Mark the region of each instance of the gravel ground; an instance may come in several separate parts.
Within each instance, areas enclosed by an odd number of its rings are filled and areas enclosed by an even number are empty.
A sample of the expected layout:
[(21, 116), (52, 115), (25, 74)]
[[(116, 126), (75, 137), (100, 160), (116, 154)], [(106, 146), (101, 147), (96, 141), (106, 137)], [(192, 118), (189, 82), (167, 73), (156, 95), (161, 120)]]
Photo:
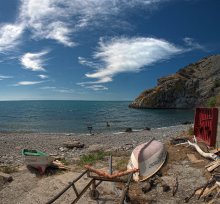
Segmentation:
[[(21, 150), (25, 148), (28, 149), (34, 149), (41, 150), (53, 155), (62, 156), (70, 160), (76, 158), (81, 155), (87, 153), (91, 151), (102, 149), (112, 151), (129, 151), (139, 144), (147, 141), (153, 138), (161, 141), (165, 141), (171, 137), (174, 137), (178, 135), (183, 131), (187, 131), (191, 125), (179, 125), (181, 126), (176, 126), (153, 129), (149, 130), (145, 130), (137, 132), (125, 133), (110, 133), (89, 135), (87, 134), (60, 134), (26, 133), (0, 133), (0, 165), (19, 165), (23, 164), (23, 159), (21, 154)], [(78, 148), (68, 149), (64, 147), (64, 143), (71, 143), (76, 140), (85, 146), (82, 148)]]
[[(163, 180), (170, 186), (171, 190), (167, 192), (163, 192), (161, 184), (154, 186), (151, 191), (145, 194), (141, 190), (145, 183), (136, 182), (132, 182), (129, 193), (134, 203), (146, 204), (147, 203), (184, 203), (184, 199), (192, 193), (194, 189), (206, 183), (210, 176), (206, 171), (204, 167), (209, 161), (203, 158), (192, 148), (187, 147), (183, 145), (177, 146), (173, 146), (166, 142), (172, 137), (181, 135), (185, 135), (183, 131), (187, 131), (191, 125), (182, 125), (170, 127), (137, 132), (118, 134), (96, 134), (92, 135), (58, 134), (30, 134), (14, 133), (0, 134), (0, 144), (1, 148), (0, 157), (0, 165), (20, 165), (19, 171), (12, 174), (13, 181), (4, 185), (2, 189), (0, 187), (0, 199), (2, 204), (17, 204), (44, 203), (61, 191), (68, 183), (72, 179), (77, 177), (82, 169), (75, 169), (75, 164), (69, 165), (72, 170), (50, 176), (45, 176), (39, 177), (32, 173), (25, 167), (21, 152), (22, 148), (30, 148), (42, 150), (58, 156), (63, 156), (68, 159), (78, 159), (80, 155), (100, 149), (108, 150), (116, 152), (123, 152), (129, 155), (134, 147), (139, 144), (147, 141), (153, 138), (165, 142), (168, 153), (167, 161), (161, 170)], [(101, 196), (98, 203), (103, 204), (118, 203), (121, 192), (118, 195), (118, 191), (112, 191), (112, 185), (108, 186), (109, 183), (102, 183), (98, 189)], [(74, 197), (72, 189), (54, 203), (70, 204)], [(78, 148), (68, 149), (64, 147), (64, 143), (72, 143), (77, 140), (80, 144), (84, 144), (84, 148)], [(192, 164), (187, 157), (189, 153), (194, 154), (199, 159), (203, 159), (203, 162), (196, 164)], [(89, 197), (89, 191), (87, 191), (83, 198), (79, 200), (79, 204), (89, 203), (94, 204), (98, 201), (92, 201)], [(172, 196), (172, 189), (175, 184), (176, 177), (178, 177), (178, 190), (175, 196)], [(81, 182), (78, 187), (82, 189), (88, 182), (88, 177), (80, 180)], [(199, 201), (195, 195), (188, 203), (205, 203), (200, 199)], [(102, 168), (107, 166), (105, 161), (104, 165), (102, 162), (96, 165), (101, 165)]]

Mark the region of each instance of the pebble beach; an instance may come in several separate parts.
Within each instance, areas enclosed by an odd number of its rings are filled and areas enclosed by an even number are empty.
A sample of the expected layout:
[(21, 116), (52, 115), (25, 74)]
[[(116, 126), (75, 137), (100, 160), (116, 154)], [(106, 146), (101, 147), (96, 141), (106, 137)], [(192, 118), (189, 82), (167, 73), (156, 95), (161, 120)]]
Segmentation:
[[(101, 149), (105, 151), (127, 151), (131, 152), (133, 148), (139, 144), (149, 141), (151, 138), (155, 138), (156, 140), (165, 141), (180, 134), (180, 133), (189, 129), (193, 125), (179, 125), (177, 126), (166, 127), (160, 128), (153, 128), (150, 130), (142, 130), (130, 132), (110, 133), (95, 133), (92, 135), (88, 134), (54, 133), (49, 134), (39, 133), (0, 133), (0, 145), (1, 149), (0, 154), (0, 165), (20, 165), (24, 164), (24, 162), (21, 153), (22, 149), (35, 149), (43, 151), (51, 155), (56, 156), (60, 156), (64, 157), (71, 162), (75, 158), (92, 151), (99, 150)], [(66, 148), (64, 144), (73, 142), (77, 141), (85, 145), (81, 148), (74, 148), (70, 149)]]

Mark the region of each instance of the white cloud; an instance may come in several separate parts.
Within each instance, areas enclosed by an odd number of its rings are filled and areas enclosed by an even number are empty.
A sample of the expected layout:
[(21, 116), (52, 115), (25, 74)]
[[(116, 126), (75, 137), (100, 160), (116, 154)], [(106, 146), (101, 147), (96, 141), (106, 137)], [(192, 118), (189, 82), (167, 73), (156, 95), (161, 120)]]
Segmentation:
[(14, 86), (25, 86), (39, 84), (45, 82), (43, 81), (20, 81), (22, 82), (18, 82), (17, 84), (14, 84)]
[(100, 26), (102, 22), (105, 22), (116, 16), (121, 14), (125, 9), (140, 6), (145, 7), (145, 9), (153, 9), (161, 3), (168, 1), (169, 0), (108, 0), (104, 1), (96, 0), (20, 0), (21, 3), (16, 21), (11, 24), (6, 24), (0, 27), (0, 52), (11, 50), (20, 42), (23, 32), (27, 29), (30, 31), (31, 35), (34, 39), (52, 39), (66, 46), (72, 47), (76, 44), (72, 38), (72, 34), (90, 25)]
[(92, 68), (96, 68), (100, 66), (100, 65), (101, 64), (90, 61), (87, 60), (83, 57), (78, 57), (78, 61), (81, 65), (85, 65)]
[(98, 50), (94, 54), (94, 59), (99, 60), (102, 67), (96, 67), (94, 73), (88, 73), (84, 76), (91, 79), (95, 79), (95, 81), (83, 82), (77, 84), (83, 86), (87, 84), (95, 84), (111, 82), (114, 76), (121, 73), (128, 72), (139, 72), (145, 67), (149, 66), (162, 60), (165, 60), (177, 54), (179, 54), (185, 51), (185, 49), (177, 46), (167, 41), (161, 39), (151, 38), (123, 38), (115, 38), (109, 41), (100, 40)]
[(45, 89), (43, 90), (52, 89), (56, 89), (56, 87), (50, 86), (46, 86), (44, 87), (40, 87), (40, 89)]
[(46, 75), (41, 74), (37, 76), (40, 77), (42, 79), (47, 79), (49, 77)]
[(22, 56), (20, 60), (20, 61), (24, 68), (32, 71), (45, 71), (44, 66), (43, 68), (45, 59), (43, 58), (41, 58), (49, 52), (47, 51), (40, 51), (42, 52), (34, 53), (27, 53)]
[(66, 94), (74, 93), (74, 90), (72, 89), (55, 89), (57, 90), (53, 90), (60, 93), (68, 93)]
[[(69, 36), (71, 33), (70, 29), (69, 29), (65, 23), (61, 22), (53, 22), (55, 23), (51, 23), (48, 27), (48, 31), (47, 29), (44, 34), (44, 32), (41, 34), (44, 35), (45, 33), (45, 38), (49, 39), (53, 39), (67, 46), (71, 47), (75, 45), (75, 43), (71, 41), (70, 37)], [(39, 33), (38, 34), (39, 36)]]
[(24, 26), (21, 24), (7, 24), (0, 26), (0, 52), (6, 52), (11, 50), (20, 43), (20, 38), (23, 32)]
[(74, 90), (73, 89), (63, 88), (59, 88), (52, 86), (43, 86), (45, 87), (40, 87), (40, 89), (45, 90), (52, 90), (52, 91), (66, 94), (74, 93)]
[(13, 78), (13, 76), (1, 75), (0, 76), (0, 80)]
[(182, 40), (185, 42), (186, 46), (188, 46), (190, 50), (197, 49), (206, 51), (205, 47), (200, 44), (193, 39), (193, 38), (186, 37)]
[(91, 89), (95, 91), (106, 90), (108, 90), (108, 88), (102, 85), (92, 85), (90, 86), (85, 86), (86, 88)]

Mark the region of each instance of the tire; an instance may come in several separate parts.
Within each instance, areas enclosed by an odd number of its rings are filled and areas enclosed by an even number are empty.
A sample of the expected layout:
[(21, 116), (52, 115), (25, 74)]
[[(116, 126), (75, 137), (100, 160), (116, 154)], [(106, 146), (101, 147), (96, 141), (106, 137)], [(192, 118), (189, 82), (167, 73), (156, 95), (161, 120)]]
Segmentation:
[(90, 190), (89, 195), (91, 199), (96, 200), (98, 199), (100, 194), (98, 190), (94, 189), (92, 190)]

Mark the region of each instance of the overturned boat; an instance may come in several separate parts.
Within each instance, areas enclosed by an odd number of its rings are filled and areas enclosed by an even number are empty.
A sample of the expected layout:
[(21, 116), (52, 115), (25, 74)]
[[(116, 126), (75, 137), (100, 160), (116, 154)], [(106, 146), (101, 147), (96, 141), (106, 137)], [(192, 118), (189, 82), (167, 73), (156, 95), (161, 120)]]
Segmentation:
[(150, 141), (137, 146), (132, 152), (127, 168), (132, 169), (136, 168), (140, 170), (139, 171), (133, 174), (133, 179), (136, 181), (143, 181), (149, 178), (153, 175), (161, 168), (165, 161), (166, 160), (167, 152), (163, 143), (160, 142), (153, 139)]
[(54, 161), (54, 158), (50, 156), (43, 152), (36, 150), (23, 149), (21, 154), (25, 156), (25, 162), (27, 166), (31, 166), (37, 169), (42, 174), (44, 173), (46, 168)]

